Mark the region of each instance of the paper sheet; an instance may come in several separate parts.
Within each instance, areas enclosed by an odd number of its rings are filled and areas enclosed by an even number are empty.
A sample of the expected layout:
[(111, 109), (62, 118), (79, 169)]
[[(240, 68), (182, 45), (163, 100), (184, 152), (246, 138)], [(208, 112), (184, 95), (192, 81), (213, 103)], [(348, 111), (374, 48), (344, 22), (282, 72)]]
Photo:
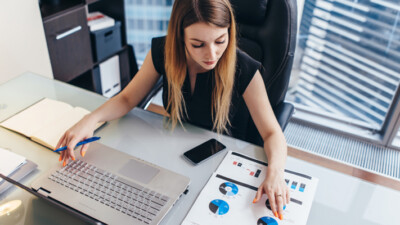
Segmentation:
[[(6, 176), (10, 176), (9, 175), (16, 170), (25, 163), (26, 163), (26, 159), (25, 158), (10, 151), (2, 148), (0, 148), (0, 173)], [(0, 178), (0, 183), (2, 183), (3, 179)]]
[(262, 199), (254, 204), (252, 202), (255, 196), (258, 186), (263, 182), (266, 172), (266, 163), (251, 158), (241, 154), (230, 151), (226, 156), (216, 171), (201, 192), (182, 224), (185, 225), (230, 225), (234, 224), (249, 225), (305, 225), (310, 211), (318, 180), (309, 176), (291, 171), (285, 171), (285, 180), (290, 189), (291, 201), (285, 208), (282, 221), (275, 217), (269, 208), (269, 202), (266, 195), (263, 195)]
[(28, 137), (30, 137), (36, 133), (40, 129), (49, 125), (54, 126), (60, 118), (60, 115), (73, 109), (73, 107), (63, 102), (62, 102), (46, 98), (13, 116), (0, 124), (0, 125), (12, 130), (22, 134)]

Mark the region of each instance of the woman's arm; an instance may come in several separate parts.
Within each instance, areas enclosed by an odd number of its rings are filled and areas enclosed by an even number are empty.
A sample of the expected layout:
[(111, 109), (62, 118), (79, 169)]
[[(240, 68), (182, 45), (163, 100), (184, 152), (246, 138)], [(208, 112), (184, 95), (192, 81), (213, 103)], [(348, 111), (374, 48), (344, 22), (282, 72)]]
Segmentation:
[[(73, 150), (77, 143), (92, 136), (96, 125), (99, 122), (113, 120), (121, 117), (127, 113), (139, 103), (151, 89), (159, 79), (160, 75), (156, 70), (153, 63), (151, 55), (151, 51), (149, 51), (140, 69), (128, 85), (128, 86), (124, 88), (122, 92), (110, 99), (94, 111), (86, 116), (76, 124), (68, 130), (66, 132), (60, 139), (56, 147), (56, 149), (62, 146), (67, 146), (67, 149), (61, 153), (60, 160), (64, 160), (65, 165), (71, 157), (74, 161), (75, 157)], [(81, 154), (83, 157), (89, 145), (84, 145), (81, 149)]]
[(271, 205), (271, 208), (275, 216), (282, 219), (283, 206), (289, 203), (289, 190), (284, 180), (284, 170), (287, 153), (287, 147), (285, 138), (281, 129), (277, 121), (269, 101), (262, 76), (259, 71), (257, 71), (245, 91), (243, 97), (250, 112), (252, 118), (264, 142), (264, 150), (268, 159), (268, 166), (266, 178), (260, 187), (254, 200), (254, 202), (258, 201), (263, 193), (267, 194)]

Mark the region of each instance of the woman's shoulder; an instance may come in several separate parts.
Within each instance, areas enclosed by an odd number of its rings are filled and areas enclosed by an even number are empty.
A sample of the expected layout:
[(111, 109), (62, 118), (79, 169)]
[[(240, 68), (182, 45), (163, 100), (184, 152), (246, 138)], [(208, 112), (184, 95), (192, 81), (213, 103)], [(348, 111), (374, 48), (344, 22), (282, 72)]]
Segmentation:
[(162, 37), (156, 37), (152, 39), (151, 46), (151, 53), (154, 66), (158, 73), (163, 74), (165, 73), (164, 62), (164, 52), (165, 40), (165, 36), (160, 36)]
[(152, 38), (152, 46), (154, 45), (158, 47), (163, 46), (164, 48), (166, 36), (158, 36), (160, 37), (156, 37)]
[(163, 55), (164, 51), (165, 43), (166, 36), (159, 36), (161, 37), (156, 37), (152, 38), (151, 45), (151, 50), (158, 54), (162, 53), (163, 56), (164, 54)]
[(259, 69), (259, 68), (261, 65), (261, 63), (254, 59), (241, 49), (237, 48), (236, 52), (237, 54), (237, 62), (238, 66), (244, 67), (250, 69)]
[(236, 85), (235, 86), (238, 90), (240, 95), (242, 95), (246, 89), (250, 82), (254, 76), (257, 70), (262, 71), (262, 64), (256, 60), (254, 59), (246, 53), (238, 48), (237, 51), (236, 68), (235, 81)]

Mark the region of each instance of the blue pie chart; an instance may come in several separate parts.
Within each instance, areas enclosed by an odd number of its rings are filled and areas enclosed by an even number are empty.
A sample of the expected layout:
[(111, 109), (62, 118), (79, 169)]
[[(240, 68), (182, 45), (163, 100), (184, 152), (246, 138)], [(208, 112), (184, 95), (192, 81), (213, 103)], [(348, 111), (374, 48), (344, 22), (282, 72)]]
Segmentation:
[(215, 214), (219, 215), (223, 215), (225, 214), (229, 211), (229, 207), (228, 203), (224, 201), (219, 199), (214, 199), (216, 200), (211, 201), (209, 205), (209, 209)]
[(228, 182), (224, 182), (226, 183), (222, 183), (219, 187), (220, 192), (225, 195), (229, 196), (233, 196), (237, 194), (238, 192), (238, 188), (234, 183)]
[(257, 221), (257, 225), (278, 225), (277, 221), (274, 219), (270, 217), (263, 217), (261, 218)]

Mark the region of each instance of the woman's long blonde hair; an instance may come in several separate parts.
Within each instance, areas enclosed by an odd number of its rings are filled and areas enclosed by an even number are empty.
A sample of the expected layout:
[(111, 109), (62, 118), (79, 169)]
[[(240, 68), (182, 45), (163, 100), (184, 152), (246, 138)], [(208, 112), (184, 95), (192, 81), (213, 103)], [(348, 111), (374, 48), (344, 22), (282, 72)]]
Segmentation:
[(175, 0), (172, 11), (169, 23), (165, 46), (165, 69), (168, 82), (168, 99), (167, 110), (170, 114), (170, 121), (173, 129), (178, 122), (182, 124), (182, 115), (187, 112), (182, 92), (182, 88), (187, 72), (187, 65), (184, 40), (184, 29), (193, 24), (199, 22), (203, 22), (223, 28), (228, 27), (229, 39), (228, 46), (214, 69), (214, 87), (212, 95), (212, 109), (211, 113), (213, 121), (213, 129), (219, 133), (228, 132), (226, 124), (230, 125), (229, 112), (234, 81), (236, 62), (236, 26), (232, 8), (228, 0)]

